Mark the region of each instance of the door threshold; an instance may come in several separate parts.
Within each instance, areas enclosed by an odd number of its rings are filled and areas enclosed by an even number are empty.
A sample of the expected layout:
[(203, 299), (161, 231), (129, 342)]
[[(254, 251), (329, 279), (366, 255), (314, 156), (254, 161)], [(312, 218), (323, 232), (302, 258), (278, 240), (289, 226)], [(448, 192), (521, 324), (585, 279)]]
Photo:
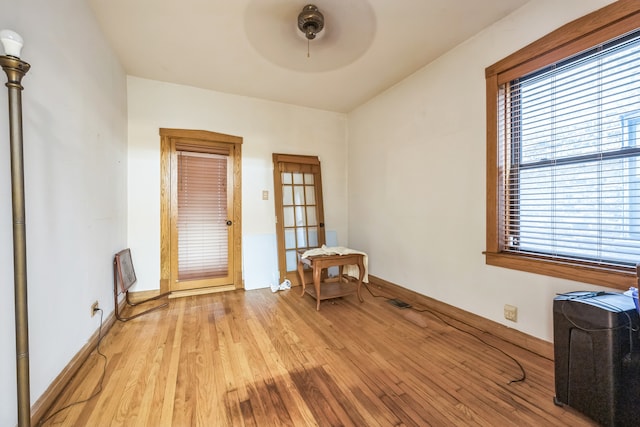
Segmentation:
[(234, 285), (223, 285), (225, 286), (220, 286), (204, 288), (185, 290), (176, 291), (172, 291), (169, 295), (169, 299), (191, 296), (208, 294), (221, 292), (232, 291), (237, 289)]

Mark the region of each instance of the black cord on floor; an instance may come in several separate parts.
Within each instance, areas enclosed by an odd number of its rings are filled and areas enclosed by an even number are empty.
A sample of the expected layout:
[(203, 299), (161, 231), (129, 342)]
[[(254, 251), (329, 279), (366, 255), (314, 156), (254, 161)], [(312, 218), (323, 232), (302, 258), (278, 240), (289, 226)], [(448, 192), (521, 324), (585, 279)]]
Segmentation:
[(106, 355), (103, 354), (100, 349), (100, 344), (103, 337), (102, 335), (103, 317), (104, 311), (100, 308), (96, 308), (95, 310), (100, 312), (100, 323), (98, 340), (96, 346), (96, 353), (104, 359), (103, 370), (100, 379), (98, 383), (98, 388), (92, 395), (87, 398), (83, 400), (71, 403), (59, 409), (38, 423), (38, 427), (42, 425), (49, 420), (63, 411), (73, 406), (85, 403), (89, 401), (94, 398), (102, 391), (103, 383), (106, 373), (106, 368), (108, 360)]
[[(501, 349), (491, 344), (474, 334), (458, 327), (443, 319), (439, 314), (432, 310), (428, 309), (417, 309), (412, 306), (406, 307), (418, 312), (426, 312), (437, 318), (442, 323), (452, 328), (471, 336), (485, 345), (499, 352), (514, 362), (520, 370), (522, 374), (520, 378), (511, 380), (508, 384), (525, 381), (526, 377), (526, 371), (520, 362), (513, 356)], [(382, 295), (375, 295), (366, 283), (364, 284), (370, 294), (375, 298), (384, 298), (389, 300), (392, 298)], [(464, 322), (457, 320), (459, 322), (473, 328), (473, 326), (469, 325)]]

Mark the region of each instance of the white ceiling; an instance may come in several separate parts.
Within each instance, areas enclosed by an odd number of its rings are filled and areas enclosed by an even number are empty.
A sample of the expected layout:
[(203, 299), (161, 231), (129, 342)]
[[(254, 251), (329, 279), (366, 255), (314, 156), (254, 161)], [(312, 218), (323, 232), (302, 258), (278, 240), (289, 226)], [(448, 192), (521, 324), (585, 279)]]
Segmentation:
[[(350, 111), (424, 66), (455, 46), (523, 5), (527, 0), (186, 0), (88, 0), (103, 30), (123, 65), (128, 75), (338, 112)], [(325, 16), (325, 29), (309, 45), (311, 55), (307, 58), (307, 41), (297, 27), (297, 16), (304, 5), (314, 3)]]

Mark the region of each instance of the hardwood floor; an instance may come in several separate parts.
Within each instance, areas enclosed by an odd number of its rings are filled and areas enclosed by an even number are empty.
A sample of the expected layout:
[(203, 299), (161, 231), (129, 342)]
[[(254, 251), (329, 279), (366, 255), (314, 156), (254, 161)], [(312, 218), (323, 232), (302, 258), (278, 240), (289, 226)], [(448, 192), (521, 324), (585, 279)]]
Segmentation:
[[(167, 307), (126, 323), (116, 322), (99, 347), (108, 359), (101, 392), (88, 402), (65, 409), (42, 424), (46, 426), (467, 426), (595, 426), (587, 418), (569, 408), (554, 406), (553, 362), (494, 337), (455, 323), (516, 358), (526, 368), (526, 381), (508, 384), (522, 375), (516, 363), (501, 352), (442, 322), (447, 318), (409, 309), (399, 309), (363, 290), (364, 303), (359, 303), (355, 295), (323, 303), (318, 313), (310, 296), (299, 297), (300, 287), (274, 294), (269, 289), (231, 292), (172, 299)], [(83, 400), (98, 391), (105, 360), (94, 352), (45, 417), (72, 402)]]

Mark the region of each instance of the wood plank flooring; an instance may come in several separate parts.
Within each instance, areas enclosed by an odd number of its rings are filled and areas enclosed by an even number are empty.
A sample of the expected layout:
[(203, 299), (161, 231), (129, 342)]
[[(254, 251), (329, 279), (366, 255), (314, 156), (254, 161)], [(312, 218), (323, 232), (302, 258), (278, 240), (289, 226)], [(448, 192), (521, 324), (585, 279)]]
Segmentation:
[[(45, 421), (44, 426), (467, 426), (592, 426), (597, 425), (570, 408), (554, 406), (553, 362), (469, 327), (467, 334), (450, 326), (430, 313), (398, 308), (363, 290), (364, 303), (359, 303), (355, 295), (322, 302), (319, 313), (311, 296), (299, 297), (300, 288), (274, 293), (268, 289), (231, 292), (172, 299), (168, 307), (125, 323), (117, 322), (99, 345), (107, 360), (103, 384), (99, 386), (105, 360), (94, 352), (45, 417), (70, 403), (88, 398), (102, 388), (95, 398), (62, 411)], [(481, 339), (515, 357), (526, 368), (526, 381), (508, 384), (522, 375), (517, 365), (503, 354), (468, 334), (482, 335)]]

